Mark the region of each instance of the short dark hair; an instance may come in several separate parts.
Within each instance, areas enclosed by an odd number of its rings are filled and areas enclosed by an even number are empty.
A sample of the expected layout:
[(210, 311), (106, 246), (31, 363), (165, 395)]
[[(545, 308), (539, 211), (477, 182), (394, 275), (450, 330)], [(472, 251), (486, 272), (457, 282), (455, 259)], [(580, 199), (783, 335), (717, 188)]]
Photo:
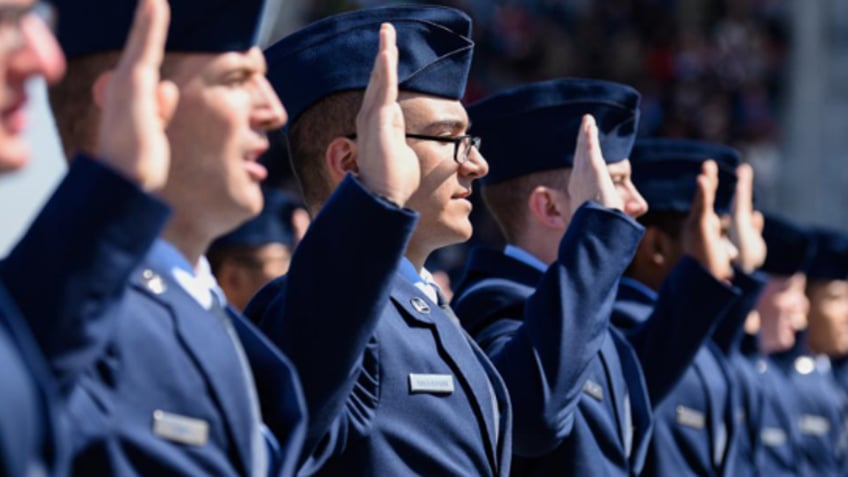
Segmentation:
[(356, 116), (360, 110), (364, 94), (363, 90), (354, 90), (334, 94), (324, 98), (304, 111), (289, 127), (288, 140), (290, 161), (307, 206), (314, 209), (324, 203), (333, 191), (329, 177), (324, 165), (324, 157), (327, 147), (333, 139), (354, 133)]
[(563, 191), (567, 190), (567, 176), (556, 171), (541, 171), (489, 185), (484, 185), (481, 192), (484, 202), (494, 218), (508, 242), (516, 243), (525, 227), (528, 214), (527, 209), (527, 202), (530, 195), (536, 187), (542, 186)]
[(93, 54), (74, 58), (68, 60), (66, 74), (62, 80), (49, 88), (49, 98), (58, 131), (66, 156), (70, 159), (77, 151), (95, 152), (99, 122), (99, 112), (94, 102), (92, 91), (94, 83), (100, 75), (116, 66), (120, 57), (120, 51)]
[[(48, 89), (49, 100), (62, 145), (67, 158), (79, 151), (94, 153), (97, 145), (100, 112), (94, 101), (92, 89), (98, 77), (102, 74), (117, 67), (122, 51), (109, 51), (72, 58), (67, 61), (66, 73), (62, 80)], [(161, 68), (161, 78), (169, 78), (175, 70), (178, 54), (166, 53)]]

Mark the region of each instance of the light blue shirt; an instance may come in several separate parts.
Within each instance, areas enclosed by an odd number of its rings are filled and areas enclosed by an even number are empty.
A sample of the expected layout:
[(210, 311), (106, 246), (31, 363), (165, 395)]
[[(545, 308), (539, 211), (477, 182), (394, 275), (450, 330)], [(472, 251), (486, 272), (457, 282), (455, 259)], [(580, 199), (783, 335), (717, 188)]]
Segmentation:
[(213, 297), (218, 298), (221, 305), (225, 306), (226, 300), (217, 282), (205, 257), (201, 257), (195, 269), (175, 246), (165, 240), (157, 239), (153, 246), (149, 255), (149, 260), (156, 268), (168, 270), (171, 276), (180, 286), (186, 292), (206, 310), (211, 310), (213, 303)]
[(438, 287), (429, 271), (423, 268), (418, 272), (412, 263), (405, 257), (403, 257), (398, 271), (404, 278), (410, 282), (430, 299), (434, 304), (438, 304), (437, 294), (433, 287)]
[(640, 291), (650, 298), (655, 302), (659, 297), (658, 293), (643, 283), (635, 279), (628, 277), (623, 276), (620, 280), (620, 284), (626, 284)]
[(504, 249), (504, 254), (514, 259), (522, 262), (542, 272), (546, 271), (549, 266), (527, 251), (515, 245), (508, 244)]

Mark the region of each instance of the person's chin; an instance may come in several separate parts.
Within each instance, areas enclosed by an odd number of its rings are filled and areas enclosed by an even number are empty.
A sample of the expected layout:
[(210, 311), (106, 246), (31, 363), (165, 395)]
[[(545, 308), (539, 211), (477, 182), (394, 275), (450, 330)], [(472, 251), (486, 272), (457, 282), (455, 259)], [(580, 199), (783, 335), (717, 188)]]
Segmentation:
[(467, 218), (456, 225), (453, 230), (453, 234), (456, 239), (454, 243), (463, 243), (469, 240), (473, 233), (473, 227), (468, 218)]

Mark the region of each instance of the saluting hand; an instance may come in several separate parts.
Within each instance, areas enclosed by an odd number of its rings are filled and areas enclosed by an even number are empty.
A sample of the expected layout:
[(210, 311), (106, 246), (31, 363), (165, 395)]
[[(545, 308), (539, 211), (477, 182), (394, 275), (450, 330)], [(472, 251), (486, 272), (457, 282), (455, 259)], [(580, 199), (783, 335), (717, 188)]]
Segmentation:
[(396, 44), (396, 31), (390, 23), (381, 24), (379, 49), (368, 85), (365, 91), (362, 106), (356, 118), (357, 142), (357, 164), (360, 180), (370, 191), (399, 205), (403, 206), (420, 185), (420, 165), (416, 155), (406, 142), (405, 122), (401, 108), (398, 102), (398, 84), (397, 71), (399, 54)]
[(572, 211), (572, 215), (584, 203), (589, 200), (594, 200), (604, 207), (623, 210), (623, 202), (612, 181), (600, 148), (597, 125), (593, 116), (587, 114), (583, 116), (576, 147), (573, 167), (569, 181), (568, 189)]
[(136, 9), (134, 21), (128, 40), (118, 65), (110, 74), (105, 84), (102, 99), (102, 115), (99, 135), (98, 154), (103, 160), (148, 191), (160, 190), (167, 181), (170, 159), (170, 150), (165, 129), (175, 110), (178, 100), (178, 89), (172, 82), (160, 80), (160, 70), (163, 59), (170, 15), (170, 10), (166, 0), (140, 0)]
[(714, 209), (715, 198), (718, 185), (718, 171), (717, 164), (712, 160), (707, 160), (703, 165), (701, 174), (697, 178), (697, 190), (691, 211), (684, 224), (683, 237), (683, 243), (684, 251), (693, 257), (713, 275), (717, 280), (730, 281), (733, 276), (732, 261), (737, 253), (732, 243), (724, 236), (720, 219)]
[(753, 209), (753, 168), (747, 164), (741, 164), (737, 169), (738, 180), (734, 200), (732, 215), (731, 237), (739, 252), (736, 263), (745, 273), (751, 273), (764, 263), (767, 251), (766, 243), (762, 235), (764, 220), (761, 213)]

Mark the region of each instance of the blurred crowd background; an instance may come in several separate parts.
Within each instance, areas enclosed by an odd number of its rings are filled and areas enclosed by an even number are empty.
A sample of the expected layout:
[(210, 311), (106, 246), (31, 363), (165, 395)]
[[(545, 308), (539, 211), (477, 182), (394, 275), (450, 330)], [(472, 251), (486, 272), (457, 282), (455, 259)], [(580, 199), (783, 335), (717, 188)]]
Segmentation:
[[(474, 21), (475, 61), (465, 101), (470, 103), (500, 89), (527, 82), (565, 76), (591, 77), (622, 82), (636, 87), (643, 94), (640, 135), (693, 138), (719, 142), (737, 147), (755, 168), (757, 202), (762, 208), (810, 223), (834, 226), (848, 230), (848, 170), (844, 152), (848, 149), (848, 1), (835, 0), (449, 0), (431, 3), (457, 7), (469, 13)], [(399, 2), (368, 0), (281, 0), (270, 6), (262, 37), (267, 44), (304, 24), (327, 15), (366, 6)], [(477, 232), (472, 243), (501, 244), (499, 233), (478, 202), (474, 216)], [(430, 265), (448, 270), (462, 263), (467, 245), (441, 251)], [(273, 163), (274, 181), (282, 187), (296, 192), (287, 163)], [(276, 151), (286, 148), (280, 138), (275, 138)]]

